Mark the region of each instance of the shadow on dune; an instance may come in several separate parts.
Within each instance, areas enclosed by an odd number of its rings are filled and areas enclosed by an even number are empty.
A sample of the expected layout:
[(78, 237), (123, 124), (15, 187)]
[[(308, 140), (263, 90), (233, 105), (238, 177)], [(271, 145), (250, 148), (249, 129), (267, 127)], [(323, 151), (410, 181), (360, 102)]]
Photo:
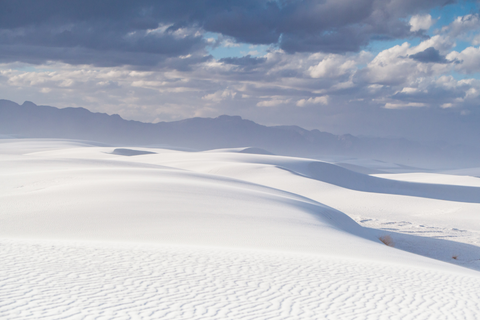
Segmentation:
[(116, 148), (111, 154), (126, 156), (133, 156), (151, 154), (157, 154), (154, 152), (139, 150), (129, 149), (123, 148)]
[(365, 228), (370, 233), (374, 235), (378, 238), (381, 236), (389, 235), (393, 241), (393, 247), (398, 249), (434, 259), (450, 263), (472, 269), (480, 272), (480, 247), (470, 244), (455, 241), (422, 236), (388, 231), (379, 229)]
[(351, 171), (333, 164), (321, 162), (311, 162), (308, 167), (308, 177), (317, 180), (345, 188), (358, 191), (419, 197), (442, 200), (472, 203), (480, 203), (480, 188), (476, 187), (449, 185), (419, 183), (399, 181), (392, 180), (375, 177)]

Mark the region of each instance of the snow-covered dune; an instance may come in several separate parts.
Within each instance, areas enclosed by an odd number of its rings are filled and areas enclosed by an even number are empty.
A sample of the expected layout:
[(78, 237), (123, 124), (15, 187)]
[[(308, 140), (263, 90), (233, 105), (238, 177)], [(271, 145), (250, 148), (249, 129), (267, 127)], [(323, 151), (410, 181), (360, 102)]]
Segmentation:
[[(442, 245), (460, 250), (461, 254), (439, 252), (437, 238), (423, 245), (417, 234), (409, 235), (399, 229), (388, 233), (380, 224), (392, 220), (392, 213), (400, 213), (397, 220), (411, 219), (411, 223), (448, 224), (450, 216), (434, 215), (435, 206), (458, 206), (462, 209), (460, 221), (466, 225), (476, 219), (473, 212), (479, 208), (480, 188), (457, 181), (455, 185), (408, 182), (365, 175), (329, 163), (306, 159), (276, 156), (255, 148), (193, 152), (148, 148), (112, 148), (79, 141), (53, 140), (5, 140), (0, 140), (0, 252), (3, 262), (0, 266), (0, 319), (157, 319), (368, 319), (474, 319), (480, 312), (480, 276), (476, 262), (466, 263), (462, 254), (480, 255), (474, 242), (479, 223), (471, 223), (464, 244), (443, 239)], [(387, 246), (378, 239), (383, 235), (391, 237), (397, 247), (413, 252), (417, 243), (419, 255)], [(422, 217), (421, 208), (430, 204), (434, 207)], [(377, 221), (364, 228), (355, 221)], [(470, 269), (439, 261), (449, 259)], [(406, 213), (413, 206), (418, 212)]]

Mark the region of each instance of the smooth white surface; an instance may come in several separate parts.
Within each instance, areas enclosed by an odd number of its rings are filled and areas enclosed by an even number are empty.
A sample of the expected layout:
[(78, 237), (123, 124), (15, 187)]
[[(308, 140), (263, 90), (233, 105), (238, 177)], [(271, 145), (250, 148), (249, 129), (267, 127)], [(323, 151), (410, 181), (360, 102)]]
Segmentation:
[[(392, 180), (373, 180), (365, 175), (355, 175), (318, 161), (228, 150), (195, 153), (168, 150), (124, 147), (135, 151), (114, 154), (115, 148), (88, 146), (87, 142), (55, 140), (0, 140), (0, 251), (3, 262), (0, 266), (0, 318), (13, 319), (148, 319), (159, 318), (182, 319), (353, 319), (474, 319), (480, 312), (480, 252), (478, 246), (480, 204), (474, 201), (477, 188), (471, 186), (471, 178), (465, 178), (466, 189), (461, 189), (463, 178), (459, 177), (446, 189), (449, 197), (465, 197), (454, 192), (468, 190), (467, 202), (440, 199), (446, 190), (427, 184), (397, 184)], [(377, 239), (383, 235), (391, 236), (396, 248), (387, 247)], [(378, 186), (386, 186), (386, 193), (360, 191)], [(434, 181), (442, 183), (442, 175), (436, 175)], [(140, 155), (138, 151), (155, 152)], [(363, 228), (353, 220), (371, 228)]]

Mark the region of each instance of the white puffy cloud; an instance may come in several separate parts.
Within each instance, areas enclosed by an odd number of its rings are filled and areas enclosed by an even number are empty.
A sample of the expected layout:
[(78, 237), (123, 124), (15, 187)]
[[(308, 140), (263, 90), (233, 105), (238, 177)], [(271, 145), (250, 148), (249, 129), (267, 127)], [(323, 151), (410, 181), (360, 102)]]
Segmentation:
[(442, 32), (446, 33), (452, 38), (463, 36), (468, 33), (472, 31), (478, 30), (480, 27), (480, 18), (478, 14), (470, 14), (458, 17), (449, 25), (442, 28)]
[(480, 72), (480, 48), (472, 47), (468, 47), (460, 52), (453, 51), (447, 55), (447, 58), (453, 61), (458, 61), (455, 65), (455, 70), (461, 73), (470, 74)]
[(296, 104), (297, 106), (302, 107), (308, 104), (320, 104), (327, 105), (329, 100), (329, 96), (327, 94), (326, 96), (322, 96), (313, 98), (305, 99), (298, 100)]
[(414, 15), (410, 18), (409, 23), (411, 27), (410, 26), (410, 31), (414, 32), (422, 30), (429, 30), (430, 28), (435, 22), (432, 18), (431, 15), (427, 14), (428, 15)]
[[(408, 87), (410, 83), (414, 83), (418, 81), (429, 77), (436, 76), (449, 71), (452, 68), (442, 56), (445, 61), (440, 61), (424, 59), (414, 59), (415, 55), (422, 53), (426, 50), (431, 50), (435, 52), (439, 55), (444, 52), (453, 45), (448, 38), (437, 35), (413, 47), (407, 42), (382, 51), (371, 61), (367, 65), (361, 72), (362, 80), (372, 84), (391, 85), (396, 85), (404, 87)], [(443, 62), (441, 63), (427, 63), (429, 62)], [(445, 58), (449, 59), (452, 57), (448, 56)]]
[(406, 87), (405, 87), (399, 92), (407, 94), (412, 94), (416, 93), (420, 91), (418, 88)]
[(350, 59), (343, 55), (334, 54), (330, 54), (317, 64), (317, 65), (309, 67), (308, 72), (312, 78), (332, 78), (341, 76), (347, 73), (350, 73), (355, 71), (357, 63), (354, 60)]
[(401, 45), (397, 45), (381, 52), (362, 70), (363, 80), (372, 84), (394, 85), (397, 84), (399, 85), (408, 81), (409, 78), (415, 77), (415, 74), (418, 72), (417, 67), (418, 64), (410, 59), (406, 58), (411, 50), (409, 43), (406, 42)]
[(416, 46), (411, 48), (410, 54), (414, 54), (425, 50), (428, 48), (432, 47), (444, 54), (448, 52), (455, 47), (455, 40), (448, 36), (444, 35), (436, 35), (423, 41)]

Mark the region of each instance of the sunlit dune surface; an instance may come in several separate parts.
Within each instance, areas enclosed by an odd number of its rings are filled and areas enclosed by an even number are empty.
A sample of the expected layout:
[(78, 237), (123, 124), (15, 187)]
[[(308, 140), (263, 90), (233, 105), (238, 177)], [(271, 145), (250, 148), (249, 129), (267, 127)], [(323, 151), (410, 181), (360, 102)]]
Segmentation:
[(0, 146), (0, 319), (336, 319), (475, 319), (480, 313), (480, 186), (475, 177), (439, 173), (381, 174), (370, 175), (318, 160), (278, 156), (256, 147), (192, 152), (154, 148), (96, 146), (86, 141), (2, 139)]

